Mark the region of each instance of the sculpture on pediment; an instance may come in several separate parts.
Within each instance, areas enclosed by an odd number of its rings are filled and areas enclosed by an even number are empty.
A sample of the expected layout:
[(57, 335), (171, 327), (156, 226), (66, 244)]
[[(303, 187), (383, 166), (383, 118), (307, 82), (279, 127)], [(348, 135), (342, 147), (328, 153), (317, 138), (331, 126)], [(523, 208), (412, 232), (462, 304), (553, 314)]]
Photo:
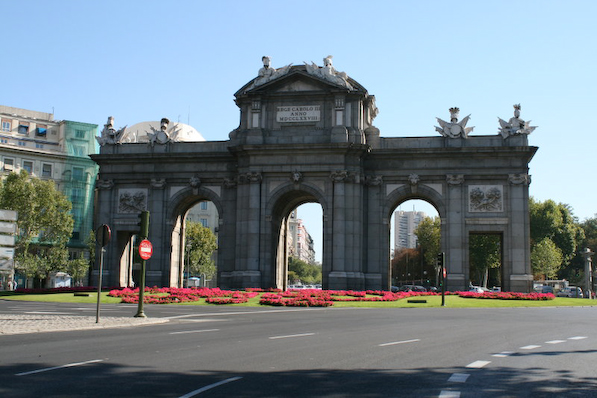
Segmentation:
[(447, 122), (439, 118), (436, 118), (441, 127), (434, 127), (438, 132), (445, 137), (454, 138), (462, 137), (463, 138), (468, 138), (469, 133), (473, 131), (474, 127), (466, 127), (466, 125), (470, 119), (470, 115), (466, 116), (462, 121), (458, 122), (459, 109), (458, 107), (454, 107), (449, 109), (451, 117), (450, 122)]
[(527, 135), (533, 132), (538, 126), (530, 126), (530, 121), (525, 121), (522, 119), (520, 119), (521, 104), (514, 104), (514, 117), (510, 118), (508, 122), (498, 117), (500, 125), (499, 132), (504, 139), (510, 136), (515, 135)]
[(175, 130), (169, 132), (168, 128), (170, 121), (166, 118), (162, 118), (160, 122), (160, 130), (156, 129), (152, 126), (150, 126), (151, 132), (147, 132), (147, 136), (149, 140), (149, 142), (152, 146), (156, 143), (161, 144), (165, 144), (171, 141), (176, 141), (172, 138), (179, 132)]
[(311, 62), (311, 66), (305, 62), (306, 69), (309, 74), (313, 75), (328, 81), (335, 84), (346, 88), (350, 90), (354, 90), (352, 86), (348, 81), (348, 77), (346, 73), (337, 71), (333, 66), (332, 60), (333, 56), (329, 55), (323, 59), (324, 65), (323, 67), (318, 67), (315, 63)]
[(109, 116), (106, 124), (105, 124), (100, 136), (96, 137), (96, 139), (101, 146), (108, 144), (110, 145), (121, 144), (121, 139), (126, 128), (126, 126), (117, 131), (114, 127), (114, 118), (111, 116)]
[(262, 56), (263, 67), (258, 70), (258, 76), (255, 80), (250, 88), (257, 87), (286, 74), (287, 74), (290, 69), (292, 64), (290, 64), (278, 69), (271, 67), (271, 58), (268, 56)]

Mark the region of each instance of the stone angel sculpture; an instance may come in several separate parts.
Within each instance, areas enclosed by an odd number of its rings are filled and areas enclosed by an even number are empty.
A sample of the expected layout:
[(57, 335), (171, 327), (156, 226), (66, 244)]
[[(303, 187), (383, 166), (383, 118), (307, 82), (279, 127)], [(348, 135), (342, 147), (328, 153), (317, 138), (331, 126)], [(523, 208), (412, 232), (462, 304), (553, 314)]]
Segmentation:
[(449, 109), (451, 116), (450, 122), (447, 122), (439, 118), (436, 118), (441, 127), (435, 127), (436, 131), (437, 131), (442, 135), (446, 137), (452, 138), (456, 138), (460, 137), (464, 138), (468, 138), (469, 133), (473, 131), (474, 127), (466, 127), (466, 125), (470, 119), (470, 115), (466, 116), (462, 121), (458, 122), (459, 108), (455, 107)]
[(508, 122), (498, 117), (499, 123), (500, 125), (499, 132), (502, 136), (505, 139), (513, 135), (527, 135), (534, 131), (538, 126), (530, 126), (530, 121), (525, 121), (522, 119), (520, 119), (520, 114), (521, 106), (522, 105), (518, 104), (513, 105), (514, 109), (514, 117), (510, 118)]

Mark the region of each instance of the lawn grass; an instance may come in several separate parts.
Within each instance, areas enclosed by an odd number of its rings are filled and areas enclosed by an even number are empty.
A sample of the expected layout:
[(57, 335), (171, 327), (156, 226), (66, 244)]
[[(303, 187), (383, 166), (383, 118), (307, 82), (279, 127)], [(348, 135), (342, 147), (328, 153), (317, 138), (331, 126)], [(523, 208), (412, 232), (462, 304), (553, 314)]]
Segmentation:
[[(552, 300), (537, 301), (525, 300), (509, 300), (462, 298), (455, 295), (446, 295), (445, 300), (445, 307), (450, 308), (498, 308), (521, 307), (551, 307), (586, 306), (597, 306), (597, 300), (556, 297)], [(356, 301), (346, 302), (334, 302), (333, 307), (338, 308), (434, 308), (441, 307), (441, 296), (425, 296), (419, 298), (428, 301), (424, 303), (409, 303), (408, 300), (418, 297), (412, 297), (390, 302), (360, 302)], [(7, 293), (0, 294), (0, 299), (40, 302), (85, 303), (97, 303), (97, 292), (90, 292), (88, 296), (76, 296), (72, 293), (36, 294)], [(258, 295), (246, 303), (238, 304), (223, 304), (227, 307), (261, 307)], [(112, 304), (120, 304), (121, 298), (107, 296), (108, 292), (102, 292), (101, 303)], [(163, 305), (216, 305), (205, 303), (204, 298), (196, 302), (190, 302), (178, 304), (160, 304)]]

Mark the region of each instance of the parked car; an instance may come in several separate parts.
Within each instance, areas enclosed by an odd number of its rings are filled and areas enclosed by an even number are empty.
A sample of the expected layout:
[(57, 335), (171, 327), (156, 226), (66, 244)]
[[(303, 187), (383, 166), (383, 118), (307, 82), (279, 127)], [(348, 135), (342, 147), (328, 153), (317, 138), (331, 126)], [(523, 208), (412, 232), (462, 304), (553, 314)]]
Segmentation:
[(488, 292), (489, 290), (486, 288), (485, 288), (478, 286), (473, 286), (469, 288), (469, 291), (473, 292), (480, 293)]
[(557, 297), (566, 297), (579, 298), (583, 298), (583, 293), (581, 287), (570, 286), (561, 290), (557, 293)]
[(400, 287), (399, 287), (398, 291), (409, 292), (411, 291), (416, 292), (426, 292), (427, 290), (425, 287), (417, 285), (404, 285)]
[(535, 286), (534, 291), (537, 293), (549, 293), (553, 294), (554, 292), (554, 290), (552, 286), (545, 285)]

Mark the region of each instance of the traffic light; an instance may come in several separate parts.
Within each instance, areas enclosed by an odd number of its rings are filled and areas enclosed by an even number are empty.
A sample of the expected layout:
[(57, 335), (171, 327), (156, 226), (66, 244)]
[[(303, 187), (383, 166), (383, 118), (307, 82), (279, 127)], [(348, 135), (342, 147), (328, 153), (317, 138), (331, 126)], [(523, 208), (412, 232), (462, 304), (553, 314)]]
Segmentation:
[(437, 255), (437, 264), (438, 268), (443, 267), (444, 265), (444, 253), (442, 252)]
[(142, 240), (148, 237), (149, 229), (149, 217), (150, 213), (147, 211), (143, 211), (137, 216), (139, 217), (139, 221), (137, 225), (139, 226), (139, 236)]

